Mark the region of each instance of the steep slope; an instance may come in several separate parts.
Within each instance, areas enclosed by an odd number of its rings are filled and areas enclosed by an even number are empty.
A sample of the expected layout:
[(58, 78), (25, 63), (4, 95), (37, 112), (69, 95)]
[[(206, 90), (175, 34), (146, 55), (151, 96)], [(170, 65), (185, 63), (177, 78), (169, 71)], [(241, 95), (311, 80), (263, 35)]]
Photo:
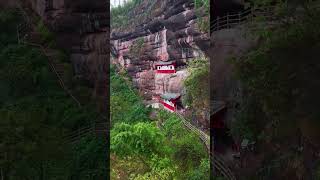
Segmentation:
[(25, 6), (30, 7), (40, 16), (45, 23), (57, 36), (57, 43), (59, 47), (65, 49), (66, 52), (71, 55), (70, 61), (72, 62), (75, 76), (76, 79), (84, 80), (88, 83), (87, 86), (92, 88), (92, 95), (98, 102), (100, 110), (106, 110), (107, 106), (106, 102), (107, 94), (108, 63), (109, 53), (108, 43), (109, 39), (108, 32), (109, 16), (106, 11), (108, 8), (108, 4), (101, 0), (91, 1), (84, 0), (80, 1), (58, 0), (53, 0), (49, 1), (43, 0), (28, 0), (25, 4)]
[[(197, 14), (192, 0), (180, 0), (148, 1), (146, 0), (129, 12), (129, 16), (136, 17), (131, 19), (128, 24), (121, 27), (114, 27), (111, 32), (112, 53), (115, 57), (113, 62), (119, 65), (127, 70), (128, 74), (132, 77), (135, 87), (139, 88), (141, 93), (146, 101), (150, 104), (156, 101), (161, 94), (167, 92), (183, 94), (183, 81), (188, 75), (186, 68), (186, 63), (194, 58), (206, 55), (209, 47), (210, 42), (207, 33), (201, 32), (197, 24), (197, 18), (205, 15), (201, 12)], [(172, 61), (176, 63), (177, 72), (173, 74), (158, 74), (155, 70), (155, 64), (161, 62), (167, 62)]]

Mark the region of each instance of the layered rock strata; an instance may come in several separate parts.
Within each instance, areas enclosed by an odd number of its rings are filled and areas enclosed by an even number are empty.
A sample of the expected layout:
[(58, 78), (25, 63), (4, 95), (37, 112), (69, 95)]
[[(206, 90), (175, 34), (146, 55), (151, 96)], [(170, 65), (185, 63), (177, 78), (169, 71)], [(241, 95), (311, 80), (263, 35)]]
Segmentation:
[(81, 0), (77, 1), (69, 0), (28, 0), (27, 3), (41, 18), (56, 35), (58, 44), (59, 47), (71, 54), (70, 59), (72, 63), (75, 75), (74, 77), (84, 80), (89, 83), (87, 85), (93, 89), (92, 96), (101, 101), (100, 105), (104, 105), (99, 109), (103, 110), (107, 110), (107, 88), (109, 53), (109, 13), (105, 10), (109, 9), (108, 4), (102, 0), (88, 1), (90, 0)]
[[(114, 57), (114, 62), (126, 69), (128, 73), (132, 78), (134, 83), (146, 100), (150, 103), (154, 102), (160, 95), (167, 92), (174, 93), (181, 93), (183, 96), (183, 81), (188, 75), (186, 68), (186, 63), (198, 57), (207, 56), (210, 44), (209, 35), (200, 31), (197, 24), (197, 18), (204, 15), (198, 12), (197, 14), (192, 0), (166, 0), (162, 1), (158, 0), (156, 1), (145, 1), (132, 12), (137, 18), (133, 19), (130, 27), (118, 28), (112, 29), (111, 36), (112, 53)], [(164, 62), (171, 61), (175, 63), (178, 72), (172, 74), (161, 74), (156, 72), (155, 65), (161, 61)], [(144, 10), (150, 10), (150, 18), (144, 18), (140, 13)], [(140, 41), (139, 52), (135, 54), (131, 52)]]

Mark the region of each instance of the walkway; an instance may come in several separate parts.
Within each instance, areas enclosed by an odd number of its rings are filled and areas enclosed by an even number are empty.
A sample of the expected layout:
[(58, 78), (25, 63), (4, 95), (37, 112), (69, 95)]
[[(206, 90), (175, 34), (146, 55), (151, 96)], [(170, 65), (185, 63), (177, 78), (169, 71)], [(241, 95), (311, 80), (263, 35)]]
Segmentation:
[[(21, 6), (20, 10), (26, 19), (25, 23), (21, 24), (17, 27), (17, 36), (19, 44), (24, 44), (37, 47), (47, 57), (50, 68), (57, 78), (57, 80), (62, 89), (70, 96), (79, 107), (82, 107), (79, 101), (67, 87), (63, 79), (65, 73), (64, 64), (57, 61), (57, 54), (58, 56), (57, 50), (45, 47), (41, 42), (41, 36), (38, 32), (34, 31), (34, 24), (30, 18), (28, 18), (28, 15)], [(78, 141), (81, 138), (90, 134), (102, 136), (107, 136), (108, 128), (108, 122), (106, 122), (106, 118), (102, 115), (99, 116), (103, 121), (96, 120), (93, 124), (86, 127), (83, 127), (65, 136), (64, 139), (66, 142), (71, 143)]]
[(235, 176), (234, 175), (230, 169), (218, 155), (215, 155), (211, 153), (210, 148), (210, 136), (205, 133), (201, 130), (194, 126), (181, 115), (181, 114), (177, 112), (174, 114), (177, 114), (180, 118), (183, 124), (192, 132), (193, 132), (199, 136), (199, 137), (204, 143), (205, 144), (208, 151), (209, 152), (212, 159), (212, 164), (214, 168), (218, 170), (221, 174), (229, 180), (236, 180)]
[(177, 114), (180, 118), (185, 127), (186, 127), (192, 132), (193, 132), (199, 136), (199, 137), (204, 143), (208, 151), (210, 151), (210, 136), (206, 134), (206, 133), (194, 126), (181, 115), (181, 114), (177, 112), (174, 114)]
[(210, 32), (218, 31), (219, 30), (232, 28), (238, 25), (252, 21), (256, 17), (268, 19), (271, 19), (275, 17), (274, 13), (273, 11), (275, 7), (273, 6), (270, 6), (266, 7), (260, 7), (250, 8), (241, 12), (233, 14), (229, 14), (222, 17), (218, 17), (211, 23), (210, 28)]

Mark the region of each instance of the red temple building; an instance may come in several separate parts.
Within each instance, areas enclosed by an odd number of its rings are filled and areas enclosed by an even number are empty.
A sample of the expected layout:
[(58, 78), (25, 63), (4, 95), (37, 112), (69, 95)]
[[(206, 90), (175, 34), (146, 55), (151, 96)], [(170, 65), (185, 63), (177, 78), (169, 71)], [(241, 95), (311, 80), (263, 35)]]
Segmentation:
[(161, 61), (155, 64), (156, 73), (174, 73), (176, 72), (175, 68), (176, 66), (174, 62), (170, 61), (166, 62)]
[(227, 148), (231, 148), (236, 154), (240, 151), (239, 144), (233, 138), (229, 133), (230, 129), (229, 129), (226, 124), (227, 108), (227, 104), (221, 101), (213, 101), (211, 104), (211, 118), (210, 116), (211, 124), (211, 132), (215, 140), (214, 144), (214, 148), (213, 148), (215, 152), (223, 153)]
[(213, 101), (213, 103), (211, 105), (212, 112), (211, 113), (211, 120), (212, 118), (211, 128), (215, 129), (218, 128), (225, 128), (224, 120), (226, 111), (227, 109), (225, 103), (224, 103), (220, 101)]
[(177, 102), (178, 102), (180, 98), (180, 94), (174, 93), (165, 93), (167, 94), (163, 94), (159, 97), (161, 97), (160, 102), (165, 108), (166, 109), (172, 112), (175, 112), (177, 109)]

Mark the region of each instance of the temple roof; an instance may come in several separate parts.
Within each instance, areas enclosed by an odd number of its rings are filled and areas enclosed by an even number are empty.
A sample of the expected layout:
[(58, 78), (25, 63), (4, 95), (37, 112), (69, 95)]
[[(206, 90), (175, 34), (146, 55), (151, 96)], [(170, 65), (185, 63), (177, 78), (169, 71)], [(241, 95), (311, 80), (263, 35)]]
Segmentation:
[(213, 115), (226, 107), (226, 103), (222, 101), (211, 101), (210, 106), (211, 111), (210, 114)]
[(162, 94), (161, 97), (162, 99), (171, 100), (176, 99), (180, 97), (180, 94), (176, 93), (164, 93), (166, 94)]
[(155, 63), (156, 67), (158, 65), (170, 65), (174, 63), (173, 61), (160, 61)]

